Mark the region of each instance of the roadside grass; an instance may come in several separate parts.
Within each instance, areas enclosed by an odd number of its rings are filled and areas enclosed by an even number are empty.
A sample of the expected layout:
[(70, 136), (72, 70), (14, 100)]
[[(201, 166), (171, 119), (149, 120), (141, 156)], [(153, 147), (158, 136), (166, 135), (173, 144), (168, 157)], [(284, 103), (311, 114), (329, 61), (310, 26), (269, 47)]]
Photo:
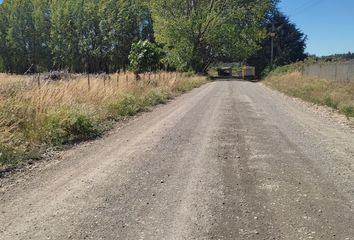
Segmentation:
[(68, 80), (56, 81), (42, 81), (39, 88), (35, 78), (22, 76), (0, 74), (0, 171), (13, 167), (30, 159), (39, 159), (48, 148), (60, 148), (64, 146), (95, 138), (112, 128), (115, 122), (143, 111), (154, 105), (165, 103), (176, 96), (200, 86), (207, 82), (206, 77), (187, 74), (161, 73), (157, 74), (146, 75), (142, 80), (136, 81), (133, 74), (101, 76), (91, 76), (89, 85), (87, 76), (77, 75)]
[(332, 108), (345, 115), (348, 119), (354, 117), (354, 83), (350, 82), (339, 82), (303, 76), (300, 71), (295, 70), (285, 72), (281, 71), (273, 72), (265, 79), (264, 83), (268, 86), (279, 91), (283, 92), (288, 95), (295, 97), (320, 105), (324, 105)]

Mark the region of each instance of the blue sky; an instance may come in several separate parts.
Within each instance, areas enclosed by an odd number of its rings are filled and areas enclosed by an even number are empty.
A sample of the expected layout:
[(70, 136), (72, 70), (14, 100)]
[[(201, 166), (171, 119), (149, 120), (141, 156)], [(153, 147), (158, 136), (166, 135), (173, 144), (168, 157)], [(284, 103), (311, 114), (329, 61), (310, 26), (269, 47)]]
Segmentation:
[(293, 22), (308, 36), (307, 47), (306, 51), (311, 54), (315, 54), (320, 56), (324, 55), (328, 55), (336, 53), (345, 53), (349, 51), (354, 52), (354, 0), (281, 0), (280, 8), (285, 14), (289, 16), (291, 21)]
[(311, 54), (315, 54), (320, 56), (325, 55), (329, 55), (335, 53), (345, 53), (349, 51), (354, 52), (354, 0), (283, 0), (280, 4), (280, 8), (285, 14), (289, 16), (291, 21), (295, 23), (308, 37), (307, 46), (307, 52)]

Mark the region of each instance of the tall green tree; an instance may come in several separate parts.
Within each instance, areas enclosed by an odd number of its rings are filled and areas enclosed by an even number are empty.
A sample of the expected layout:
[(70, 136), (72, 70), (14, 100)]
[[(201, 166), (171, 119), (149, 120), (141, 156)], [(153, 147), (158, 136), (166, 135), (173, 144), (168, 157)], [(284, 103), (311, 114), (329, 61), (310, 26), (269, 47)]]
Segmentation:
[(32, 20), (34, 25), (34, 44), (33, 48), (34, 54), (34, 58), (33, 63), (38, 65), (38, 70), (42, 70), (49, 69), (52, 64), (51, 50), (49, 45), (50, 41), (51, 17), (50, 5), (49, 0), (32, 0), (33, 8), (32, 16)]
[[(275, 8), (272, 12), (269, 13), (267, 18), (265, 19), (264, 26), (268, 33), (268, 37), (262, 41), (260, 49), (253, 56), (248, 59), (248, 63), (255, 66), (258, 74), (259, 75), (266, 69), (271, 67), (271, 38), (270, 33), (273, 32), (275, 33), (274, 42), (274, 65), (273, 67), (285, 65), (295, 62), (303, 60), (308, 56), (305, 54), (306, 42), (307, 37), (297, 28), (295, 24), (290, 21), (288, 17)], [(274, 23), (274, 29), (272, 28)]]
[(51, 9), (52, 14), (51, 21), (51, 37), (50, 45), (53, 56), (54, 68), (61, 69), (68, 68), (72, 71), (83, 71), (85, 67), (82, 61), (82, 57), (80, 53), (79, 42), (82, 36), (81, 22), (83, 21), (84, 15), (84, 6), (85, 0), (74, 1), (72, 0), (52, 0)]
[(32, 16), (33, 9), (33, 5), (31, 0), (18, 0), (14, 1), (8, 1), (5, 3), (9, 5), (7, 6), (8, 14), (8, 26), (6, 38), (6, 46), (11, 53), (8, 60), (11, 70), (15, 72), (25, 72), (32, 64), (36, 64), (36, 49), (35, 44), (36, 40), (34, 23)]
[(7, 59), (9, 58), (9, 54), (8, 49), (6, 43), (6, 39), (8, 28), (8, 21), (7, 10), (5, 7), (5, 3), (1, 4), (0, 5), (0, 72), (7, 71), (8, 71), (9, 68)]
[(219, 60), (239, 60), (247, 58), (257, 49), (259, 40), (265, 36), (261, 26), (265, 13), (271, 8), (272, 1), (264, 0), (156, 0), (152, 0), (152, 10), (156, 36), (157, 41), (165, 45), (166, 50), (168, 53), (168, 61), (183, 70), (191, 69), (200, 72), (204, 72), (212, 62)]

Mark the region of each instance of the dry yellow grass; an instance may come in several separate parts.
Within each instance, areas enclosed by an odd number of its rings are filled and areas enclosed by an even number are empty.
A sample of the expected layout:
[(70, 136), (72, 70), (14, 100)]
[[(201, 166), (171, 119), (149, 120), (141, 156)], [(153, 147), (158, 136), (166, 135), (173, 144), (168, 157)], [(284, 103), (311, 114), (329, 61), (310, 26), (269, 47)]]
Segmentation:
[(111, 126), (110, 123), (143, 110), (149, 106), (165, 102), (170, 98), (183, 92), (206, 83), (206, 78), (201, 76), (190, 76), (186, 74), (161, 72), (161, 73), (141, 75), (141, 80), (136, 81), (133, 74), (93, 75), (73, 75), (71, 79), (58, 81), (45, 81), (42, 77), (38, 85), (38, 76), (21, 76), (0, 74), (0, 165), (6, 166), (15, 164), (27, 158), (38, 157), (43, 150), (50, 146), (57, 146), (87, 139), (97, 136)]
[(303, 100), (331, 107), (346, 115), (349, 118), (354, 116), (354, 82), (339, 82), (303, 76), (300, 71), (294, 71), (292, 72), (282, 73), (276, 74), (272, 74), (265, 80), (265, 84), (288, 95), (303, 99)]

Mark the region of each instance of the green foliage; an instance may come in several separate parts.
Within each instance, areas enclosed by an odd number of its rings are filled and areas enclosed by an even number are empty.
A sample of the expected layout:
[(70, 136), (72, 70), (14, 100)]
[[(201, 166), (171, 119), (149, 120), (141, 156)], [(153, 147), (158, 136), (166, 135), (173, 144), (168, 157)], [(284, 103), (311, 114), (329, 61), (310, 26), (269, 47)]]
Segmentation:
[(306, 36), (290, 21), (288, 17), (275, 8), (275, 9), (271, 11), (265, 19), (264, 26), (268, 33), (268, 37), (262, 41), (260, 49), (253, 55), (247, 60), (248, 64), (256, 67), (257, 74), (260, 75), (263, 73), (263, 76), (270, 72), (271, 68), (270, 57), (271, 59), (271, 38), (270, 33), (273, 32), (273, 28), (272, 24), (274, 23), (274, 31), (275, 35), (274, 40), (274, 58), (273, 67), (277, 67), (304, 60), (308, 56), (304, 53), (306, 46)]
[(33, 64), (36, 71), (40, 70), (61, 69), (67, 68), (76, 72), (96, 72), (100, 71), (113, 72), (126, 68), (129, 64), (128, 57), (132, 43), (141, 39), (154, 40), (151, 15), (146, 1), (134, 0), (107, 0), (103, 1), (93, 0), (9, 0), (0, 5), (0, 58), (5, 71), (19, 73), (23, 73)]
[(341, 112), (345, 114), (347, 118), (354, 117), (354, 106), (344, 106), (340, 109), (340, 113)]
[(0, 166), (3, 165), (12, 166), (18, 163), (22, 158), (24, 154), (21, 150), (18, 150), (8, 145), (6, 145), (0, 144)]
[(135, 43), (133, 43), (129, 57), (131, 70), (132, 69), (135, 73), (140, 73), (150, 71), (154, 71), (158, 69), (160, 64), (160, 60), (162, 55), (162, 50), (155, 44), (147, 40), (144, 41), (139, 41)]
[(266, 70), (267, 74), (264, 74), (266, 78), (266, 76), (282, 75), (287, 73), (291, 73), (296, 71), (301, 72), (304, 70), (304, 67), (312, 64), (316, 63), (316, 60), (312, 58), (311, 58), (304, 59), (306, 60), (296, 62), (291, 64), (278, 67), (272, 70), (271, 68), (267, 68)]
[(119, 116), (125, 117), (132, 116), (139, 112), (140, 112), (144, 109), (144, 105), (141, 97), (132, 95), (127, 95), (110, 106), (110, 111), (114, 113), (114, 115)]
[(152, 92), (151, 90), (145, 98), (144, 101), (148, 106), (153, 106), (159, 104), (164, 104), (168, 101), (167, 100), (171, 98), (171, 93), (167, 91), (161, 91), (163, 90), (156, 91), (158, 90), (153, 90)]
[(258, 42), (265, 37), (264, 32), (261, 27), (265, 13), (271, 6), (272, 1), (268, 0), (263, 1), (257, 0), (246, 1), (240, 0), (220, 0), (210, 1), (204, 0), (198, 1), (186, 0), (152, 0), (152, 10), (154, 22), (156, 40), (164, 45), (167, 53), (166, 59), (168, 63), (174, 65), (180, 70), (193, 70), (199, 72), (206, 72), (210, 64), (218, 60), (238, 61), (249, 57), (258, 47)]
[(73, 111), (64, 110), (62, 111), (54, 112), (47, 115), (44, 124), (43, 130), (42, 132), (47, 143), (56, 146), (86, 140), (96, 137), (99, 133), (94, 127), (92, 119), (88, 116), (84, 114)]
[(333, 100), (334, 99), (330, 96), (326, 96), (328, 97), (325, 97), (324, 102), (325, 105), (334, 109), (338, 109), (339, 103), (337, 101)]
[[(217, 60), (226, 61), (241, 61), (253, 54), (259, 47), (259, 41), (265, 37), (265, 32), (261, 26), (266, 12), (270, 9), (274, 1), (270, 0), (202, 0), (198, 1), (190, 0), (103, 0), (9, 0), (0, 5), (0, 57), (4, 70), (9, 72), (22, 73), (34, 64), (33, 71), (42, 71), (54, 69), (68, 69), (74, 72), (113, 72), (127, 69), (130, 63), (128, 57), (131, 52), (132, 43), (142, 40), (157, 41), (163, 45), (167, 54), (163, 61), (170, 69), (189, 70), (200, 72), (206, 72), (210, 64)], [(133, 66), (137, 72), (146, 70), (146, 63), (140, 66), (133, 61)], [(150, 68), (156, 68), (154, 60)]]

